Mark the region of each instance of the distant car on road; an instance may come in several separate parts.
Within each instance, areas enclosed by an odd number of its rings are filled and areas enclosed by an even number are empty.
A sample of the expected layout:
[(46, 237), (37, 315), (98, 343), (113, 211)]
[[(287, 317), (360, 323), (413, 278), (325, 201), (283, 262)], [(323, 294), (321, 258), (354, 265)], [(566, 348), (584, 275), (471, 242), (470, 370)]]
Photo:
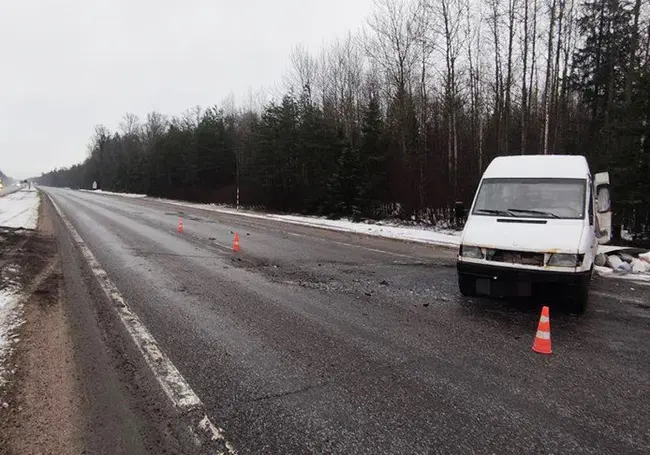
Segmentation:
[(603, 173), (592, 176), (585, 158), (581, 156), (541, 155), (496, 157), (490, 164), (483, 175), (462, 235), (457, 265), (460, 292), (465, 295), (531, 296), (535, 289), (548, 288), (558, 285), (568, 293), (568, 303), (575, 312), (583, 312), (587, 306), (589, 284), (592, 276), (598, 244), (609, 242), (611, 234), (611, 211), (609, 195), (609, 174)]

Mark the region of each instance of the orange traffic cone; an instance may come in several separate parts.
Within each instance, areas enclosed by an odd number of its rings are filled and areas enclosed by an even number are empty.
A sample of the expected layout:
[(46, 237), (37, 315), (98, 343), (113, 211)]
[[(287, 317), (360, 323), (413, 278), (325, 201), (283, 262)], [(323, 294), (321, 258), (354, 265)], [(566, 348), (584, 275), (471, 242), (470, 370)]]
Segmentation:
[(178, 229), (178, 233), (183, 233), (183, 224), (182, 219), (183, 218), (179, 217)]
[(544, 306), (542, 309), (537, 332), (534, 340), (533, 351), (544, 354), (552, 354), (551, 345), (551, 338), (550, 325), (549, 310), (548, 306)]
[(239, 235), (236, 231), (234, 235), (233, 246), (233, 251), (236, 252), (240, 251), (240, 242)]

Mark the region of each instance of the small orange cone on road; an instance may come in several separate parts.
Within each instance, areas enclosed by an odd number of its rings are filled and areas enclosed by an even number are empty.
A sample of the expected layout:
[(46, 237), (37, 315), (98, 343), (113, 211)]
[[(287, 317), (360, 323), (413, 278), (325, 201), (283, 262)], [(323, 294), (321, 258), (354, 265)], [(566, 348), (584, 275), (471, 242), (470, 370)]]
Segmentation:
[(233, 246), (233, 251), (236, 252), (240, 251), (240, 242), (239, 235), (236, 231), (234, 235)]
[(549, 310), (548, 306), (543, 306), (540, 318), (533, 346), (533, 351), (544, 354), (552, 354), (551, 345), (551, 338), (550, 325)]
[(183, 218), (179, 217), (178, 229), (178, 233), (183, 233), (183, 224), (182, 219)]

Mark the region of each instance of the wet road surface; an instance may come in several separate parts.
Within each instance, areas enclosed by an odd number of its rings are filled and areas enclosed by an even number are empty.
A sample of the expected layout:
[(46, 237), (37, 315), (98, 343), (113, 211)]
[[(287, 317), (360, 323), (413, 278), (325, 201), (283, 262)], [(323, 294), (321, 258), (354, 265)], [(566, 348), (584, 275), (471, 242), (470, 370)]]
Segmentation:
[[(454, 250), (179, 207), (147, 199), (132, 199), (59, 189), (44, 189), (65, 213), (130, 305), (206, 406), (210, 419), (222, 429), (239, 453), (650, 453), (650, 288), (634, 283), (595, 279), (587, 314), (577, 317), (549, 301), (509, 301), (463, 298), (457, 291)], [(113, 339), (126, 336), (111, 323), (94, 322), (108, 349), (106, 366), (92, 368), (94, 351), (84, 343), (76, 361), (89, 363), (82, 374), (93, 375), (96, 369), (114, 385), (98, 393), (115, 420), (123, 412), (129, 419), (110, 425), (110, 431), (97, 430), (96, 450), (118, 437), (125, 452), (183, 451), (185, 440), (164, 426), (172, 414), (165, 403), (155, 381), (139, 364), (127, 342)], [(542, 304), (551, 304), (553, 355), (546, 357), (530, 351)], [(82, 338), (94, 336), (86, 314), (72, 325)], [(70, 238), (58, 222), (59, 247), (72, 250)], [(241, 252), (232, 253), (233, 232), (240, 234)], [(100, 308), (107, 305), (97, 291), (88, 293)], [(92, 428), (102, 428), (101, 415), (94, 415)], [(77, 263), (64, 267), (64, 274), (75, 274)], [(184, 233), (177, 233), (178, 217), (183, 216)], [(102, 371), (113, 365), (117, 372)]]

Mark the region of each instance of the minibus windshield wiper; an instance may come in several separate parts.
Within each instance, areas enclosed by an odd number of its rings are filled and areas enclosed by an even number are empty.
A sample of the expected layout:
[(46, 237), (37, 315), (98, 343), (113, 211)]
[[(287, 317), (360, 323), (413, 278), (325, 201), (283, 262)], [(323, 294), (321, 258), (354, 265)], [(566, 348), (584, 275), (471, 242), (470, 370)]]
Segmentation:
[(509, 207), (508, 212), (513, 212), (526, 213), (528, 214), (544, 216), (554, 218), (560, 218), (559, 216), (551, 212), (542, 211), (536, 210), (522, 209), (510, 208)]
[(514, 216), (513, 214), (508, 211), (501, 210), (495, 209), (489, 209), (479, 208), (474, 211), (478, 214), (488, 214), (502, 216)]

